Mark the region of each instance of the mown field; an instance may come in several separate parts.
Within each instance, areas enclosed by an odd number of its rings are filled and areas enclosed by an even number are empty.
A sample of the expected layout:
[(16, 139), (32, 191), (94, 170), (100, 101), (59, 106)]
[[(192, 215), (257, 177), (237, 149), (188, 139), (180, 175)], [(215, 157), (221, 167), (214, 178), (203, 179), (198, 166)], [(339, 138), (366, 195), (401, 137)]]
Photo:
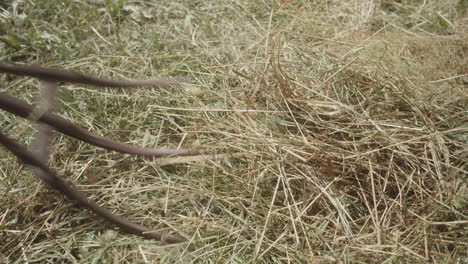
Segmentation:
[[(60, 92), (60, 115), (100, 135), (139, 146), (197, 148), (204, 156), (157, 158), (138, 157), (102, 149), (56, 133), (53, 141), (50, 165), (58, 174), (114, 213), (157, 230), (184, 236), (189, 242), (173, 245), (145, 239), (124, 232), (73, 203), (41, 182), (11, 154), (0, 148), (0, 263), (464, 263), (468, 262), (468, 2), (464, 0), (329, 0), (321, 1), (291, 0), (189, 1), (137, 0), (133, 1), (109, 0), (67, 1), (12, 0), (0, 2), (0, 63), (27, 63), (78, 71), (94, 76), (118, 79), (145, 79), (168, 76), (184, 76), (185, 82), (169, 88), (115, 89), (63, 83)], [(37, 79), (1, 74), (0, 91), (35, 104), (39, 92)], [(35, 128), (32, 123), (2, 111), (0, 115), (0, 129), (25, 145), (31, 144)]]

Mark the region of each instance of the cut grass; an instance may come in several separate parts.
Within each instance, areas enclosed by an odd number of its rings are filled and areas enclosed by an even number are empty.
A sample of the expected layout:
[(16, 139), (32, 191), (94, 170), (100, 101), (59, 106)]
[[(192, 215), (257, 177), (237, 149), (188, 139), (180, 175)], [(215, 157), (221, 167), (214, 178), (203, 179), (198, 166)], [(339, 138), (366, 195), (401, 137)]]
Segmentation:
[[(158, 230), (182, 234), (192, 239), (188, 244), (166, 245), (123, 233), (74, 205), (38, 181), (9, 154), (0, 152), (0, 165), (0, 258), (3, 262), (138, 263), (391, 263), (462, 262), (467, 260), (467, 241), (468, 99), (467, 95), (468, 53), (466, 6), (463, 1), (270, 1), (157, 1), (19, 1), (4, 5), (0, 18), (0, 61), (34, 63), (82, 71), (95, 76), (142, 79), (158, 76), (185, 75), (190, 82), (170, 89), (99, 89), (74, 85), (61, 85), (62, 116), (105, 136), (142, 146), (198, 147), (214, 157), (152, 160), (105, 151), (59, 135), (53, 142), (51, 166), (102, 205), (127, 218)], [(32, 103), (37, 94), (36, 80), (6, 76), (0, 80), (2, 90)], [(1, 129), (27, 145), (33, 134), (32, 124), (1, 111)]]

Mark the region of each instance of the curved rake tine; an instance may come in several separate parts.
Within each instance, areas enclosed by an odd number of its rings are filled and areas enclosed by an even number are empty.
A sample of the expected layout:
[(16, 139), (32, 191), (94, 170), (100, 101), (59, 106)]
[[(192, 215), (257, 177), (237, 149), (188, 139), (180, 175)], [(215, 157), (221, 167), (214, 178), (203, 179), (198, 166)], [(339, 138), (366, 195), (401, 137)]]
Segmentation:
[(119, 216), (115, 215), (109, 210), (98, 205), (94, 201), (90, 200), (81, 192), (77, 190), (59, 177), (39, 158), (30, 152), (24, 147), (0, 132), (0, 143), (3, 145), (23, 162), (26, 164), (34, 167), (41, 171), (41, 173), (35, 174), (37, 176), (47, 184), (65, 195), (70, 199), (75, 200), (79, 204), (87, 208), (126, 231), (130, 233), (136, 234), (146, 238), (159, 240), (164, 242), (173, 243), (178, 243), (186, 241), (186, 239), (161, 232), (153, 231), (146, 227), (136, 223), (131, 222)]
[(87, 84), (91, 85), (107, 87), (115, 87), (128, 88), (135, 87), (156, 86), (160, 87), (173, 85), (178, 83), (184, 78), (167, 78), (148, 80), (135, 80), (131, 81), (125, 80), (114, 80), (104, 79), (88, 76), (75, 71), (70, 71), (52, 68), (48, 68), (35, 65), (5, 64), (0, 64), (0, 72), (18, 75), (34, 77), (44, 80), (48, 80), (64, 82)]
[[(119, 152), (124, 153), (146, 156), (152, 156), (156, 157), (172, 155), (195, 155), (200, 153), (200, 151), (188, 149), (164, 149), (142, 148), (108, 139), (95, 134), (84, 129), (67, 120), (62, 118), (55, 114), (51, 113), (44, 113), (37, 118), (37, 121), (44, 123), (54, 128), (58, 131), (64, 134), (94, 145)], [(25, 118), (28, 118), (30, 114), (34, 111), (35, 107), (13, 97), (3, 93), (0, 93), (0, 108), (18, 116)]]

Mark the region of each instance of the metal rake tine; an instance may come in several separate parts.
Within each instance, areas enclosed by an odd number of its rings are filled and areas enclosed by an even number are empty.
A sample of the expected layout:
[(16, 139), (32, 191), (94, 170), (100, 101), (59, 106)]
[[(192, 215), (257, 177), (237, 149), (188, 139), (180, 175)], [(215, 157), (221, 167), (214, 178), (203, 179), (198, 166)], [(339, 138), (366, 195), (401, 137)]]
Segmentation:
[[(143, 148), (138, 147), (128, 144), (112, 140), (102, 137), (76, 125), (68, 120), (64, 119), (57, 115), (52, 113), (44, 113), (39, 116), (37, 121), (41, 122), (53, 127), (58, 131), (64, 134), (82, 141), (101, 147), (119, 152), (144, 156), (151, 156), (156, 157), (178, 155), (193, 155), (200, 154), (199, 150), (187, 149), (165, 149)], [(35, 108), (34, 106), (6, 94), (0, 92), (0, 108), (21, 117), (28, 118)]]
[(87, 84), (96, 86), (107, 87), (125, 88), (155, 86), (160, 87), (173, 85), (181, 82), (184, 79), (180, 77), (172, 78), (166, 78), (147, 80), (113, 80), (101, 78), (98, 78), (86, 75), (79, 72), (45, 67), (34, 65), (8, 64), (0, 64), (0, 72), (24, 76), (29, 76), (44, 80), (48, 80), (64, 82)]
[(36, 168), (41, 171), (38, 177), (50, 186), (65, 195), (70, 199), (87, 208), (126, 231), (146, 238), (159, 240), (164, 242), (173, 243), (178, 243), (187, 241), (186, 239), (161, 232), (154, 231), (142, 225), (132, 222), (112, 213), (111, 211), (98, 205), (93, 201), (87, 198), (84, 193), (79, 191), (56, 175), (38, 156), (30, 152), (24, 147), (0, 132), (0, 144), (1, 144), (19, 158), (23, 163)]

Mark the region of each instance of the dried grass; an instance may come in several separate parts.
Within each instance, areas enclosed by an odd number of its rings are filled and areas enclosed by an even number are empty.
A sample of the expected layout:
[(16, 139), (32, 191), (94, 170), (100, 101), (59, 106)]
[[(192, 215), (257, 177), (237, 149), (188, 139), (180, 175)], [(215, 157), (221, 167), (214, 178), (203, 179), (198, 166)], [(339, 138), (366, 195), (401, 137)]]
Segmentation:
[[(431, 262), (462, 263), (467, 260), (467, 178), (468, 164), (467, 32), (466, 5), (464, 1), (373, 1), (369, 0), (329, 1), (213, 1), (133, 1), (119, 7), (118, 1), (92, 1), (84, 2), (20, 3), (17, 12), (27, 14), (25, 19), (17, 18), (11, 5), (5, 6), (1, 29), (4, 38), (22, 39), (17, 46), (4, 41), (1, 53), (2, 60), (54, 65), (102, 76), (137, 78), (183, 74), (191, 81), (170, 90), (105, 90), (67, 85), (62, 90), (63, 116), (110, 138), (146, 146), (201, 147), (208, 156), (190, 158), (153, 160), (107, 152), (62, 136), (54, 141), (51, 165), (101, 204), (128, 218), (160, 230), (181, 233), (192, 239), (187, 244), (166, 245), (123, 233), (70, 203), (37, 181), (8, 154), (0, 154), (0, 242), (0, 257), (4, 262), (81, 263), (423, 263)], [(30, 101), (37, 92), (33, 79), (2, 77), (2, 90)], [(2, 112), (2, 130), (29, 144), (33, 126)]]

